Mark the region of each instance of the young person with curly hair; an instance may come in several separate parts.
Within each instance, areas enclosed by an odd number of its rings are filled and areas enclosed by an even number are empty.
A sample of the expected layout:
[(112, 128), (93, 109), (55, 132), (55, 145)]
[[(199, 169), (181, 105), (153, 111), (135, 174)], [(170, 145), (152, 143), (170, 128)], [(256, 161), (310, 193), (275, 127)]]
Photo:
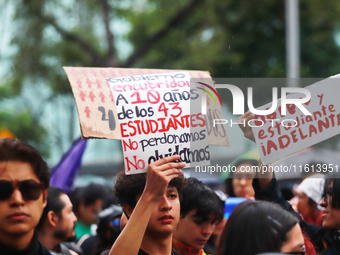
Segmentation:
[(180, 218), (180, 203), (179, 194), (184, 182), (184, 178), (180, 169), (184, 167), (186, 163), (174, 163), (180, 158), (179, 154), (174, 156), (166, 157), (151, 163), (148, 167), (147, 174), (126, 175), (124, 172), (120, 172), (117, 177), (115, 187), (115, 194), (129, 219), (126, 225), (114, 244), (109, 254), (112, 255), (116, 254), (143, 255), (147, 254), (154, 255), (171, 255), (179, 254), (172, 249), (172, 234)]

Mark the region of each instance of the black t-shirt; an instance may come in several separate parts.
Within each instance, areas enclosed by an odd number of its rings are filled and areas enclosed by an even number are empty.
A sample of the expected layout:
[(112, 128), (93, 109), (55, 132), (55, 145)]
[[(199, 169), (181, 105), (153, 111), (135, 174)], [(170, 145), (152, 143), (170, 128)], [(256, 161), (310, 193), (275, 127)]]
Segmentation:
[[(148, 254), (142, 250), (140, 249), (138, 253), (138, 255), (150, 255)], [(172, 255), (179, 255), (178, 252), (172, 249), (171, 254)], [(105, 255), (109, 254), (109, 251), (106, 251), (101, 254), (101, 255)]]
[[(142, 250), (140, 248), (138, 255), (150, 255), (148, 254)], [(178, 252), (172, 249), (171, 254), (172, 255), (179, 255)]]
[(29, 246), (26, 248), (22, 250), (19, 250), (12, 247), (6, 245), (0, 242), (0, 254), (3, 255), (51, 255), (51, 252), (44, 247), (38, 240), (37, 237), (37, 235), (36, 232)]
[(95, 245), (99, 242), (99, 239), (97, 235), (93, 236), (90, 236), (86, 239), (84, 240), (80, 246), (83, 251), (83, 254), (86, 255), (92, 255), (94, 250)]

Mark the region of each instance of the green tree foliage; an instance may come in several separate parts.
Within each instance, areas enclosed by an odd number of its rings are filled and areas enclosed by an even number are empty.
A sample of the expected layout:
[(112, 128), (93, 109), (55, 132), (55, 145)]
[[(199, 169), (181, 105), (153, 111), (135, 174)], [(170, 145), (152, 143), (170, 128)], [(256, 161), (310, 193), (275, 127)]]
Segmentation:
[[(153, 45), (152, 50), (138, 64), (142, 66), (155, 67), (171, 67), (181, 69), (198, 69), (209, 70), (213, 77), (286, 77), (285, 24), (285, 5), (284, 1), (267, 0), (263, 1), (231, 0), (227, 1), (213, 0), (211, 1), (203, 1), (190, 17), (179, 26), (174, 28), (157, 44)], [(307, 1), (301, 0), (300, 5), (301, 47), (301, 77), (326, 77), (339, 73), (340, 67), (339, 59), (340, 49), (336, 41), (336, 35), (339, 27), (340, 5), (338, 1), (330, 1), (326, 3), (322, 1)], [(169, 19), (176, 10), (175, 1), (158, 1), (151, 1), (149, 11), (141, 13), (132, 20), (133, 24), (130, 36), (133, 43), (138, 47), (145, 37), (160, 26), (162, 26), (161, 22), (155, 22), (155, 20)]]
[[(39, 84), (48, 87), (52, 93), (41, 101), (38, 94), (34, 100), (41, 104), (41, 110), (47, 102), (54, 103), (57, 95), (69, 95), (71, 90), (62, 66), (129, 67), (208, 70), (213, 77), (286, 77), (285, 42), (285, 10), (284, 1), (266, 0), (257, 1), (241, 0), (185, 0), (181, 1), (167, 0), (98, 0), (78, 0), (62, 1), (40, 0), (13, 0), (15, 15), (12, 26), (14, 30), (12, 44), (18, 50), (11, 58), (12, 67), (6, 81), (7, 90), (0, 86), (0, 101), (4, 97), (19, 96), (26, 85)], [(336, 41), (340, 17), (340, 3), (334, 0), (324, 1), (318, 0), (314, 1), (300, 0), (301, 49), (301, 76), (306, 77), (325, 77), (338, 73), (340, 69), (340, 51)], [(43, 144), (47, 134), (40, 120), (42, 113), (31, 109), (24, 109), (17, 115), (8, 116), (0, 110), (0, 126), (6, 126), (17, 121), (21, 123), (16, 135)], [(132, 45), (132, 51), (126, 58), (126, 47), (117, 46), (123, 43)], [(261, 93), (258, 97), (260, 104), (267, 99)], [(36, 126), (36, 131), (30, 133), (31, 125)], [(131, 27), (122, 32), (122, 27)], [(30, 110), (33, 117), (29, 120)], [(258, 90), (263, 90), (259, 84)]]
[(14, 134), (15, 134), (18, 139), (23, 141), (27, 141), (33, 146), (39, 149), (43, 156), (47, 157), (49, 155), (49, 151), (48, 144), (46, 140), (47, 132), (43, 127), (39, 125), (39, 120), (35, 119), (32, 115), (30, 111), (21, 111), (16, 114), (12, 112), (11, 113), (0, 111), (0, 117), (1, 123), (0, 128), (6, 127)]

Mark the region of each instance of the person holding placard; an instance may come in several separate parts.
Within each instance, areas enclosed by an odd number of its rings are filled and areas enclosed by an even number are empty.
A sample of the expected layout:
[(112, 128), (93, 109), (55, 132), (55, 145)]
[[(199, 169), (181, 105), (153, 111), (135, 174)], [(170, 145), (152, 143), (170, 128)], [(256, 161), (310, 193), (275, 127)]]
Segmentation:
[(172, 249), (172, 234), (180, 218), (180, 207), (179, 194), (184, 182), (184, 178), (180, 169), (184, 167), (186, 163), (174, 163), (180, 158), (179, 154), (161, 159), (149, 164), (147, 174), (126, 175), (123, 171), (118, 174), (115, 186), (115, 194), (129, 219), (128, 222), (114, 244), (109, 253), (111, 255), (123, 254), (136, 255), (143, 255), (147, 254), (154, 255), (177, 255), (178, 253)]
[[(302, 220), (300, 216), (296, 213), (288, 202), (283, 198), (282, 194), (279, 190), (275, 177), (272, 171), (260, 171), (265, 168), (269, 169), (269, 166), (263, 166), (260, 160), (259, 165), (260, 170), (258, 173), (258, 178), (253, 178), (253, 185), (255, 192), (255, 200), (262, 200), (271, 201), (280, 204), (285, 209), (297, 215), (300, 219), (300, 225), (303, 231), (310, 237), (312, 242), (321, 253), (321, 255), (336, 254), (340, 254), (340, 183), (339, 174), (337, 173), (327, 176), (325, 181), (323, 194), (320, 204), (324, 209), (322, 227), (309, 224)], [(254, 135), (250, 126), (246, 126), (240, 125), (245, 137), (255, 142)], [(248, 121), (254, 118), (253, 114), (249, 112), (238, 118), (248, 124)]]

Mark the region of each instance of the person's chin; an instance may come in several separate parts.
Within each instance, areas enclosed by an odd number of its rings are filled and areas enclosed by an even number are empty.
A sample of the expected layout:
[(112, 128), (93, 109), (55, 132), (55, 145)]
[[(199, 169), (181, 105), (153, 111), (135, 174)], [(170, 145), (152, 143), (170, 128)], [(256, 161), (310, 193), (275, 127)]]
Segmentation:
[(74, 231), (70, 238), (71, 239), (77, 238), (76, 237), (76, 235)]
[(197, 244), (193, 247), (192, 247), (198, 254), (199, 252), (200, 251), (204, 248), (204, 245), (199, 245)]
[(6, 228), (7, 228), (9, 233), (18, 234), (23, 234), (29, 232), (34, 232), (34, 229), (33, 224), (28, 224), (25, 222), (18, 222), (20, 223), (6, 225), (5, 229)]
[(170, 225), (166, 225), (168, 226), (162, 226), (162, 232), (166, 233), (169, 232), (167, 233), (172, 233), (174, 231), (175, 227)]
[(332, 223), (331, 225), (330, 222), (326, 219), (327, 220), (324, 219), (322, 223), (322, 227), (325, 228), (330, 229), (328, 228), (332, 228), (332, 225), (331, 227)]
[(197, 246), (195, 249), (198, 251), (202, 250), (204, 247), (204, 245), (199, 245), (201, 246)]
[(197, 240), (196, 243), (195, 247), (192, 247), (195, 249), (199, 251), (199, 250), (203, 249), (205, 245), (207, 242), (207, 240)]
[(234, 193), (239, 197), (243, 197), (248, 194), (247, 190), (245, 189), (241, 189), (236, 192)]
[(175, 226), (169, 225), (165, 226), (164, 226), (161, 228), (159, 229), (163, 232), (161, 233), (168, 234), (172, 234), (175, 230)]
[(76, 235), (74, 231), (73, 233), (68, 236), (65, 240), (67, 242), (72, 242), (76, 241)]

